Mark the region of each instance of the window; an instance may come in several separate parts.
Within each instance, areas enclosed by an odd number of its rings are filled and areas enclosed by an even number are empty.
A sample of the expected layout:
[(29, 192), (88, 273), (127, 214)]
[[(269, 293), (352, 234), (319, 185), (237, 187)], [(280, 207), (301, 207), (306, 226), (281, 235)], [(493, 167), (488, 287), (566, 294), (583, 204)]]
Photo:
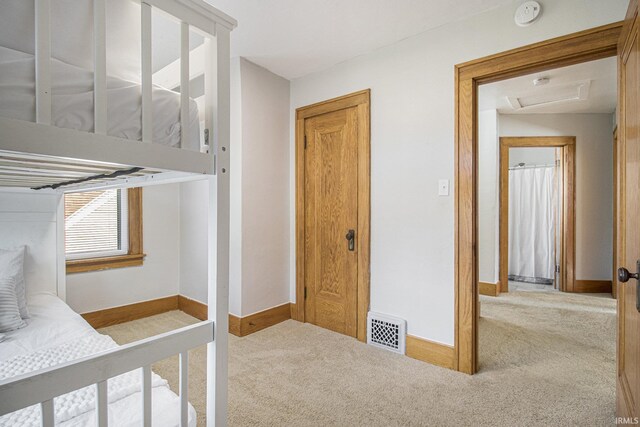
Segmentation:
[(65, 195), (65, 245), (67, 273), (83, 272), (113, 268), (141, 265), (144, 257), (142, 246), (141, 189), (113, 189), (69, 194)]

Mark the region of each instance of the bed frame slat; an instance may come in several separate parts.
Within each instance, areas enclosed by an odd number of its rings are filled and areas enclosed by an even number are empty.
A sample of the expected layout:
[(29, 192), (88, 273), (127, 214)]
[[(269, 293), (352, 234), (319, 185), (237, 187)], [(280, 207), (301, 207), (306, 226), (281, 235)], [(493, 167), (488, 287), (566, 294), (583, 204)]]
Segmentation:
[(40, 403), (41, 409), (41, 427), (54, 427), (55, 421), (54, 406), (53, 399), (49, 399)]
[(190, 28), (188, 22), (181, 22), (181, 27), (180, 72), (180, 79), (181, 109), (180, 113), (181, 127), (181, 135), (180, 148), (188, 146), (189, 136), (189, 125), (190, 111), (189, 107), (190, 103), (189, 91), (190, 87), (190, 74), (189, 70), (190, 60), (189, 39), (190, 33)]
[(180, 427), (188, 427), (188, 351), (182, 351), (179, 356), (179, 385), (180, 407)]
[(94, 0), (94, 132), (100, 134), (107, 134), (107, 98), (106, 75), (106, 23), (105, 0)]
[(208, 132), (208, 139), (205, 139), (208, 151), (214, 157), (214, 174), (218, 172), (215, 169), (215, 158), (216, 152), (214, 144), (214, 135), (213, 131), (216, 125), (215, 120), (217, 111), (216, 107), (217, 103), (218, 82), (217, 73), (217, 46), (216, 39), (211, 39), (207, 38), (204, 42), (205, 52), (205, 70), (204, 74), (205, 92), (204, 96), (205, 102), (205, 132)]
[(213, 341), (214, 337), (214, 322), (204, 321), (195, 324), (86, 357), (6, 379), (0, 380), (0, 416), (48, 400), (61, 395), (108, 379), (144, 366), (149, 366), (156, 361), (165, 359), (187, 349), (194, 348)]
[(99, 427), (108, 427), (108, 394), (107, 381), (101, 381), (96, 384), (96, 425)]
[(152, 427), (152, 409), (151, 402), (152, 404), (151, 374), (151, 370), (150, 365), (146, 365), (141, 368), (142, 372), (142, 412), (143, 416), (142, 418), (144, 427)]
[(50, 60), (51, 56), (50, 11), (51, 13), (50, 0), (35, 0), (35, 58), (36, 80), (36, 122), (42, 124), (51, 124), (51, 64)]
[(150, 5), (141, 1), (141, 62), (142, 110), (142, 141), (148, 143), (152, 142), (153, 127), (152, 108), (152, 40), (152, 10)]

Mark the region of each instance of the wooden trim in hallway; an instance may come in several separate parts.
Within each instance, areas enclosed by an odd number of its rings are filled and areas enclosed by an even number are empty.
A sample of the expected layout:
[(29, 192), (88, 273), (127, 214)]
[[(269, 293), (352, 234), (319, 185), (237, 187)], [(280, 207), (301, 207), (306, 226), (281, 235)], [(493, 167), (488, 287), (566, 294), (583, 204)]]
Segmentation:
[(159, 314), (169, 311), (178, 309), (178, 295), (167, 297), (116, 307), (81, 314), (82, 317), (95, 329), (127, 322)]
[(241, 318), (231, 314), (229, 314), (229, 333), (234, 335), (240, 337), (242, 336), (241, 331)]
[(609, 57), (616, 55), (623, 22), (618, 22), (548, 40), (456, 65), (454, 73), (455, 85), (455, 214), (454, 289), (455, 301), (454, 305), (455, 327), (454, 346), (456, 355), (454, 369), (473, 375), (477, 371), (479, 307), (477, 238), (478, 232), (477, 216), (478, 212), (477, 181), (478, 173), (477, 114), (478, 110), (477, 93), (479, 84), (493, 82), (537, 72)]
[(509, 289), (508, 282), (509, 212), (509, 154), (511, 148), (529, 148), (552, 147), (561, 149), (562, 162), (555, 168), (560, 170), (560, 175), (562, 179), (562, 207), (559, 220), (561, 240), (560, 259), (561, 273), (562, 277), (560, 290), (566, 292), (574, 292), (575, 280), (576, 232), (575, 224), (576, 166), (576, 136), (537, 136), (535, 137), (499, 137), (499, 180), (500, 184), (499, 207), (499, 275), (502, 285), (500, 291), (507, 293)]
[[(291, 313), (294, 312), (294, 304), (286, 303), (279, 306), (275, 307), (241, 318), (229, 313), (229, 333), (237, 336), (242, 337), (266, 328), (291, 318)], [(206, 320), (208, 315), (207, 305), (198, 301), (192, 300), (181, 295), (177, 297), (179, 302), (178, 308), (182, 311), (200, 320)]]
[(481, 295), (497, 297), (500, 294), (501, 290), (501, 286), (499, 280), (497, 283), (481, 282), (479, 282), (479, 292)]
[[(242, 337), (274, 325), (283, 321), (290, 319), (295, 309), (295, 304), (290, 303), (286, 303), (279, 306), (275, 307), (241, 318), (229, 313), (229, 333), (239, 337)], [(179, 298), (179, 309), (184, 312), (201, 320), (206, 320), (208, 314), (207, 305), (198, 301), (192, 300), (180, 295)]]
[(279, 306), (275, 307), (247, 316), (241, 318), (230, 314), (229, 317), (229, 332), (236, 336), (243, 337), (282, 322), (291, 318), (291, 303), (286, 303)]
[(612, 293), (612, 280), (576, 280), (573, 292), (578, 293)]
[[(155, 315), (174, 310), (179, 310), (200, 320), (206, 320), (208, 316), (208, 305), (181, 295), (176, 295), (168, 297), (152, 300), (81, 314), (81, 315), (92, 327), (96, 329), (123, 323)], [(240, 337), (245, 336), (292, 318), (291, 314), (295, 308), (295, 304), (286, 303), (279, 306), (268, 309), (242, 318), (229, 314), (229, 333)]]
[(420, 338), (411, 335), (407, 335), (406, 340), (406, 356), (425, 362), (442, 367), (450, 369), (454, 369), (455, 355), (454, 347)]
[(208, 316), (208, 309), (207, 304), (186, 297), (182, 295), (178, 295), (178, 309), (200, 320), (207, 320)]

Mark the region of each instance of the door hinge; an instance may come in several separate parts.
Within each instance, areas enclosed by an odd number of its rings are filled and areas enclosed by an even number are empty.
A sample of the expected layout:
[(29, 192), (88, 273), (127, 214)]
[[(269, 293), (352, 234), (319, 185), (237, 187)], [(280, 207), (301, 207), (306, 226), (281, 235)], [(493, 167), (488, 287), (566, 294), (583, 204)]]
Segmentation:
[(555, 267), (555, 271), (556, 273), (560, 273), (560, 265), (556, 265)]
[(308, 298), (307, 297), (307, 287), (305, 287), (304, 290), (304, 299)]
[(304, 139), (304, 149), (307, 149), (307, 137), (305, 134)]

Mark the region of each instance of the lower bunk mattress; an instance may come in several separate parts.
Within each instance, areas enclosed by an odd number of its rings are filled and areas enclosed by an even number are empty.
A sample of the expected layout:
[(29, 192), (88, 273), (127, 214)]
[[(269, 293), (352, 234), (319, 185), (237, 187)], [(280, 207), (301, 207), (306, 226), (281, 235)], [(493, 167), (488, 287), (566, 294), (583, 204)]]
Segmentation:
[[(30, 318), (26, 327), (6, 334), (0, 345), (0, 381), (5, 379), (101, 352), (118, 346), (110, 337), (97, 332), (80, 316), (55, 295), (46, 292), (30, 296), (29, 301)], [(136, 370), (108, 380), (108, 414), (110, 426), (141, 426), (142, 395), (141, 390), (141, 371)], [(95, 386), (89, 386), (54, 399), (56, 426), (95, 426)], [(166, 380), (153, 373), (152, 384), (152, 418), (154, 426), (179, 426), (180, 399), (169, 387)], [(41, 422), (39, 405), (35, 405), (0, 417), (0, 426), (39, 426)], [(196, 426), (196, 412), (189, 404), (189, 426)]]
[[(51, 62), (52, 122), (54, 126), (90, 132), (94, 130), (94, 115), (93, 72), (52, 58)], [(0, 116), (21, 120), (35, 122), (35, 60), (33, 55), (5, 47), (0, 45)], [(197, 103), (191, 98), (189, 110), (189, 136), (187, 146), (181, 146), (180, 97), (179, 93), (154, 85), (152, 90), (153, 120), (152, 142), (172, 147), (177, 147), (194, 151), (200, 151), (201, 140), (199, 115)], [(142, 135), (141, 126), (141, 84), (107, 76), (107, 135), (139, 141)]]

